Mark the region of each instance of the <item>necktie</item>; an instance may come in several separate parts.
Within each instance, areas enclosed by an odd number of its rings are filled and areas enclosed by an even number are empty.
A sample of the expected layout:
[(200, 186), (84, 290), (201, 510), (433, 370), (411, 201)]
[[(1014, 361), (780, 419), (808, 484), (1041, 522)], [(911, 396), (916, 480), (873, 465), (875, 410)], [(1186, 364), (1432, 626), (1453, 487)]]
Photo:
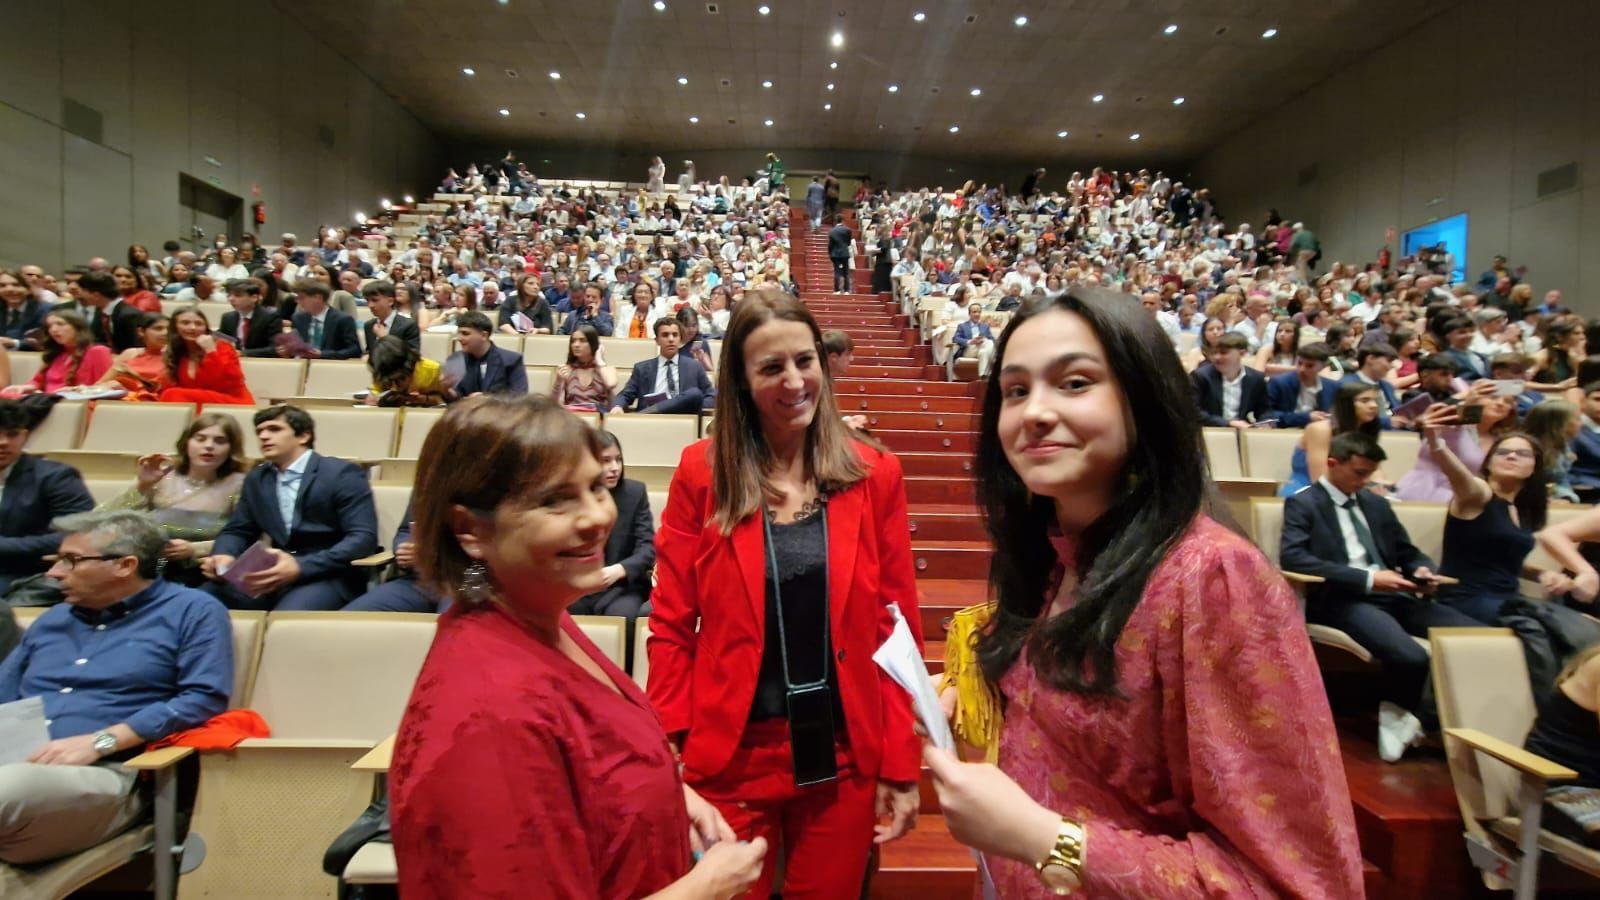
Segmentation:
[(669, 360), (665, 362), (666, 368), (667, 393), (669, 397), (675, 397), (678, 393), (678, 386), (675, 374), (675, 360)]
[(388, 327), (381, 319), (374, 322), (374, 333), (376, 337), (380, 339), (384, 337), (388, 334)]
[(311, 326), (311, 343), (316, 347), (320, 349), (323, 335), (323, 323), (317, 319), (313, 319)]
[(241, 317), (240, 322), (239, 336), (241, 344), (247, 341), (250, 321), (249, 317)]
[(1367, 555), (1370, 564), (1380, 568), (1387, 568), (1383, 556), (1377, 547), (1372, 535), (1360, 516), (1356, 512), (1356, 501), (1354, 497), (1349, 497), (1342, 505), (1354, 528), (1357, 538)]

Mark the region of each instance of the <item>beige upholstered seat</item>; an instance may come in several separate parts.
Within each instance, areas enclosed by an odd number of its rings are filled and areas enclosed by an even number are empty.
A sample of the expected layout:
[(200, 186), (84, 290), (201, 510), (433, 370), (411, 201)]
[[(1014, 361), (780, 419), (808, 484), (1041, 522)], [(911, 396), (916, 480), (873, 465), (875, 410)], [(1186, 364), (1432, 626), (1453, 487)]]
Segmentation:
[(28, 452), (39, 453), (61, 450), (70, 450), (78, 447), (82, 436), (87, 415), (87, 402), (67, 401), (56, 403), (46, 418), (30, 432), (26, 448)]
[(649, 668), (649, 662), (646, 650), (646, 643), (650, 635), (649, 621), (648, 617), (639, 617), (635, 622), (635, 650), (631, 675), (638, 686), (642, 689), (646, 688)]
[(195, 405), (186, 403), (98, 403), (90, 416), (79, 449), (86, 451), (126, 454), (171, 453), (178, 437), (195, 414)]
[(121, 495), (136, 482), (127, 478), (95, 478), (85, 477), (84, 482), (91, 496), (97, 505), (102, 504)]
[(1381, 467), (1382, 474), (1389, 480), (1396, 482), (1411, 470), (1416, 462), (1420, 448), (1420, 436), (1417, 432), (1393, 430), (1381, 432), (1379, 443), (1387, 456)]
[(547, 366), (525, 366), (528, 384), (528, 394), (547, 397), (552, 395), (555, 368)]
[(203, 412), (225, 415), (233, 419), (240, 428), (243, 438), (245, 458), (252, 460), (259, 459), (261, 454), (259, 443), (255, 433), (254, 414), (262, 407), (227, 404), (208, 404), (204, 407)]
[(436, 616), (422, 614), (334, 613), (274, 613), (268, 616), (250, 704), (273, 727), (273, 738), (247, 740), (233, 750), (206, 753), (193, 826), (208, 842), (205, 861), (182, 881), (184, 895), (234, 898), (333, 897), (337, 883), (320, 872), (321, 857), (329, 842), (363, 810), (372, 796), (371, 776), (349, 769), (357, 759), (397, 729), (412, 686), (433, 637)]
[[(659, 355), (659, 349), (653, 340), (620, 338), (603, 338), (602, 345), (606, 363), (617, 368), (620, 374), (625, 372), (638, 363), (655, 358)], [(564, 363), (566, 353), (562, 353), (562, 360)]]
[(1451, 775), (1464, 820), (1469, 855), (1482, 873), (1487, 887), (1501, 889), (1514, 886), (1518, 900), (1532, 900), (1538, 891), (1540, 848), (1573, 870), (1593, 879), (1590, 892), (1600, 890), (1600, 852), (1537, 830), (1545, 788), (1576, 778), (1575, 772), (1521, 748), (1536, 716), (1522, 645), (1512, 630), (1496, 628), (1440, 628), (1431, 630), (1433, 682)]
[(400, 423), (399, 443), (395, 454), (396, 458), (413, 460), (419, 458), (422, 447), (428, 432), (444, 414), (445, 410), (436, 408), (416, 408), (405, 410)]
[(46, 611), (49, 607), (18, 607), (11, 610), (20, 628), (26, 630), (42, 613)]
[(524, 336), (520, 334), (512, 334), (496, 333), (491, 335), (491, 341), (494, 346), (519, 354), (523, 353)]
[(349, 400), (355, 393), (369, 390), (372, 383), (371, 375), (365, 363), (359, 360), (322, 360), (309, 360), (305, 383), (299, 396)]
[(230, 699), (230, 708), (245, 708), (249, 706), (266, 625), (267, 612), (234, 610), (229, 612), (232, 627), (235, 676), (233, 690)]
[(698, 440), (699, 425), (697, 415), (618, 414), (607, 416), (604, 427), (617, 437), (623, 448), (625, 460), (628, 466), (676, 467), (684, 448)]
[(1254, 428), (1241, 431), (1239, 436), (1241, 443), (1241, 459), (1245, 475), (1254, 478), (1269, 478), (1280, 483), (1288, 481), (1291, 475), (1292, 459), (1296, 446), (1302, 436), (1302, 431), (1297, 429)]
[(599, 616), (581, 615), (572, 617), (590, 640), (619, 667), (623, 667), (625, 661), (626, 619), (618, 616)]
[[(523, 347), (524, 363), (529, 366), (542, 366), (555, 367), (565, 363), (570, 345), (570, 335), (528, 335)], [(607, 348), (606, 352), (609, 357), (611, 340), (603, 338), (603, 345)]]
[(343, 879), (346, 883), (355, 885), (368, 884), (394, 884), (397, 880), (397, 867), (393, 845), (387, 842), (371, 841), (361, 847), (353, 856), (347, 865), (343, 874)]
[(1213, 478), (1236, 478), (1244, 475), (1241, 456), (1240, 441), (1237, 429), (1208, 427), (1203, 429), (1205, 449)]
[(379, 460), (393, 456), (399, 428), (401, 410), (396, 408), (364, 407), (317, 409), (312, 414), (315, 420), (316, 450), (324, 455), (351, 460)]
[(305, 378), (306, 360), (296, 359), (253, 358), (241, 358), (241, 367), (248, 387), (259, 405), (265, 405), (272, 400), (300, 396)]
[(420, 343), (421, 356), (443, 363), (453, 351), (453, 342), (456, 335), (452, 332), (440, 332), (426, 331), (421, 334)]
[(376, 484), (372, 487), (378, 522), (378, 543), (392, 552), (394, 548), (390, 545), (404, 515), (405, 509), (411, 498), (412, 488), (410, 484)]
[(11, 370), (11, 383), (16, 384), (24, 384), (32, 380), (42, 366), (42, 352), (23, 352), (13, 351), (8, 354)]

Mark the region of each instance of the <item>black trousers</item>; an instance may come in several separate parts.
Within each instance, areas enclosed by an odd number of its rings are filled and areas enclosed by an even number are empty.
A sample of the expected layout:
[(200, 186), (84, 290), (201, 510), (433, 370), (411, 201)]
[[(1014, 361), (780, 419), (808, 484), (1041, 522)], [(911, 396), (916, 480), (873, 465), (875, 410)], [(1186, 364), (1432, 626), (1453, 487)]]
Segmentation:
[(1474, 627), (1482, 624), (1459, 611), (1425, 599), (1403, 594), (1371, 594), (1355, 602), (1317, 602), (1307, 605), (1308, 621), (1340, 629), (1369, 651), (1390, 676), (1383, 681), (1383, 698), (1417, 714), (1421, 710), (1424, 689), (1429, 677), (1429, 653), (1413, 640), (1413, 636), (1426, 638), (1430, 627)]
[(829, 257), (833, 266), (834, 274), (834, 288), (836, 292), (847, 293), (850, 289), (851, 260), (847, 257)]

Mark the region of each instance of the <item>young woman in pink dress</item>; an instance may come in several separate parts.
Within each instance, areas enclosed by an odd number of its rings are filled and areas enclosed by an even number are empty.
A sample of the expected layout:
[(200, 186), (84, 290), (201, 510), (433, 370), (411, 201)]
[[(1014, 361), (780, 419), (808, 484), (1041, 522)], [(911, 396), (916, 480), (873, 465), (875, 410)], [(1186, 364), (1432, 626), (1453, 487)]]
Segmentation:
[(1075, 890), (1085, 897), (1174, 898), (1212, 896), (1357, 898), (1363, 894), (1362, 869), (1348, 790), (1329, 709), (1296, 600), (1257, 548), (1203, 513), (1209, 479), (1189, 386), (1163, 332), (1122, 295), (1076, 287), (1061, 298), (1023, 306), (1001, 338), (984, 405), (976, 464), (979, 495), (996, 548), (990, 583), (999, 606), (976, 642), (977, 665), (1004, 705), (997, 764), (966, 763), (930, 746), (925, 752), (947, 822), (956, 837), (986, 854), (1001, 898), (1049, 897)]

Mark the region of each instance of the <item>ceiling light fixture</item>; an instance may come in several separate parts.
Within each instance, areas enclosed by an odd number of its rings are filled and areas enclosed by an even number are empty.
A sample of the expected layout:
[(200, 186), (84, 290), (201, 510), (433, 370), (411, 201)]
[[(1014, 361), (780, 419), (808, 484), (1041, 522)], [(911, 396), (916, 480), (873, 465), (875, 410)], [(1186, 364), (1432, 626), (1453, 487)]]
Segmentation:
[(1169, 36), (1175, 34), (1178, 30), (1178, 24), (1168, 24), (1163, 30), (1164, 34), (1169, 35)]
[(1141, 137), (1141, 133), (1136, 132), (1129, 135), (1129, 141), (1138, 141)]
[(475, 75), (475, 70), (470, 67), (465, 67), (461, 70), (463, 74), (470, 77)]
[(912, 17), (915, 22), (923, 22), (926, 18), (926, 13), (919, 11), (914, 13)]
[(692, 124), (698, 124), (700, 120), (698, 116), (690, 116), (688, 121)]
[(770, 119), (766, 119), (764, 122), (764, 126), (770, 127), (774, 125), (774, 120)]
[(686, 76), (679, 76), (677, 79), (677, 83), (681, 85), (687, 85), (689, 80)]
[(1066, 130), (1058, 131), (1056, 136), (1059, 138), (1066, 138), (1070, 133)]
[(1186, 102), (1184, 97), (1180, 96), (1174, 98), (1172, 102), (1174, 106), (1181, 106)]
[(392, 205), (390, 200), (386, 198), (380, 200), (380, 204), (383, 209), (387, 210), (391, 209)]
[(970, 92), (969, 91), (970, 95), (974, 97), (980, 97), (983, 91), (979, 88), (973, 87)]
[(832, 107), (832, 103), (825, 103), (823, 107), (825, 111), (831, 111)]
[(1274, 37), (1278, 34), (1278, 30), (1275, 28), (1269, 28), (1264, 31), (1261, 36), (1264, 39), (1270, 39)]
[(832, 47), (839, 48), (843, 46), (844, 42), (844, 35), (840, 32), (836, 31), (832, 33), (830, 41)]
[(769, 15), (771, 11), (770, 7), (766, 5), (761, 5), (763, 6), (758, 7), (758, 13), (763, 16)]
[(887, 88), (888, 92), (895, 93), (899, 91), (898, 85), (890, 84)]
[(549, 77), (553, 80), (560, 80), (562, 76), (560, 72), (556, 70), (553, 70), (548, 73)]
[(506, 108), (502, 108), (498, 110), (498, 111), (501, 116), (510, 116), (510, 111)]
[(415, 202), (414, 196), (409, 194), (404, 196), (405, 203), (410, 204), (414, 204)]
[(1025, 27), (1028, 23), (1028, 17), (1024, 15), (1018, 15), (1014, 20), (1014, 24), (1018, 27)]
[(578, 119), (586, 119), (586, 113), (580, 111), (575, 114)]
[(960, 129), (959, 125), (952, 125), (948, 128), (950, 133), (958, 133)]
[(364, 212), (358, 211), (354, 213), (354, 220), (359, 224), (366, 224), (367, 218)]
[(1101, 103), (1104, 99), (1104, 94), (1096, 94), (1091, 97), (1092, 102), (1097, 103)]
[(837, 61), (832, 61), (834, 62), (830, 62), (830, 70), (835, 70), (839, 67)]
[(770, 80), (765, 80), (761, 83), (763, 88), (769, 89), (773, 86), (773, 82)]
[(652, 7), (657, 11), (665, 11), (666, 7), (666, 3), (661, 0), (655, 0)]
[(828, 83), (825, 88), (829, 91), (833, 91), (835, 88), (835, 83)]

